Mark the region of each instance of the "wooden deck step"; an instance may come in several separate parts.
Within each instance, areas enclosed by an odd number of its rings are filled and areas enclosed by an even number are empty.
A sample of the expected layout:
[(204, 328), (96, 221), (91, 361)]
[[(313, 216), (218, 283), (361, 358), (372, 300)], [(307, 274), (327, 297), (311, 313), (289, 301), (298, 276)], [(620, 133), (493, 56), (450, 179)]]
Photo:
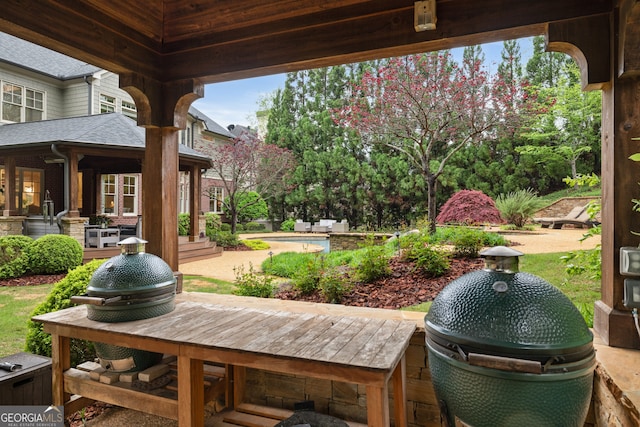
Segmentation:
[[(245, 403), (236, 406), (236, 410), (225, 413), (223, 420), (223, 426), (263, 427), (272, 427), (279, 422), (291, 416), (293, 411), (278, 408), (274, 408)], [(366, 427), (366, 424), (345, 421), (351, 427)]]

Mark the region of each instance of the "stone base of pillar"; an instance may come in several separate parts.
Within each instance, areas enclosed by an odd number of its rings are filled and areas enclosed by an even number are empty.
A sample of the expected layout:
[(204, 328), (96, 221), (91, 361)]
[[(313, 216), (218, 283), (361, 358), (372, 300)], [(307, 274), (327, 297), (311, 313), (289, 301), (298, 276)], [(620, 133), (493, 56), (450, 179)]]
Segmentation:
[(68, 235), (72, 237), (78, 241), (83, 249), (85, 246), (85, 229), (84, 225), (88, 220), (88, 218), (80, 217), (75, 217), (71, 218), (66, 216), (61, 218), (62, 230), (62, 234)]
[(594, 309), (594, 329), (606, 344), (613, 347), (633, 349), (640, 349), (640, 337), (635, 327), (634, 320), (630, 312), (617, 310), (610, 307), (602, 301), (596, 301)]
[(26, 218), (26, 216), (0, 216), (0, 236), (17, 235), (23, 235), (23, 222)]

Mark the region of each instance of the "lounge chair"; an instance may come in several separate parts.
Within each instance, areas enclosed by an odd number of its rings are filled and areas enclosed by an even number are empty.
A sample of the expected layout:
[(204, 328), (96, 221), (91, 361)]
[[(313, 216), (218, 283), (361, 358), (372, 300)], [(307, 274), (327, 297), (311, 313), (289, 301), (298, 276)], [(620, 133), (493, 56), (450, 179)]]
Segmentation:
[(541, 228), (547, 228), (560, 229), (565, 225), (571, 225), (582, 228), (590, 228), (600, 224), (594, 219), (592, 219), (587, 211), (587, 206), (579, 206), (573, 208), (565, 217), (551, 218), (534, 218), (534, 222), (541, 224)]

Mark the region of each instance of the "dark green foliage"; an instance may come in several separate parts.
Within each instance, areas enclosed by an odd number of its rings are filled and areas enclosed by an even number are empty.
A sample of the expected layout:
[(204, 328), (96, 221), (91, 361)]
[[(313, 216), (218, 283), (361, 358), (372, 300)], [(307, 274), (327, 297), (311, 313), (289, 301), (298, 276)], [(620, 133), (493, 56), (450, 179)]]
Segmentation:
[[(238, 222), (244, 222), (262, 218), (267, 217), (268, 213), (267, 205), (263, 198), (258, 193), (253, 191), (237, 193), (235, 197), (235, 204), (237, 212)], [(229, 197), (225, 201), (225, 206), (230, 206)], [(226, 210), (227, 216), (231, 213)]]
[(319, 284), (320, 291), (326, 302), (333, 303), (340, 303), (344, 295), (352, 290), (353, 284), (345, 268), (332, 267), (326, 270), (320, 279)]
[(265, 230), (265, 225), (260, 223), (251, 221), (251, 222), (246, 223), (244, 227), (245, 231), (261, 231)]
[(210, 237), (211, 240), (216, 242), (218, 246), (225, 247), (234, 247), (239, 246), (240, 242), (237, 235), (232, 233), (228, 231), (220, 231), (212, 234)]
[(76, 239), (66, 235), (51, 234), (40, 237), (25, 249), (25, 253), (28, 259), (29, 265), (29, 271), (35, 274), (54, 274), (65, 273), (69, 270), (82, 264), (83, 249)]
[(280, 229), (281, 231), (290, 232), (294, 231), (295, 221), (296, 220), (291, 219), (287, 219), (281, 223)]
[(236, 226), (236, 232), (244, 231), (244, 227), (243, 224), (239, 223), (237, 223)]
[(33, 243), (33, 239), (27, 236), (17, 235), (0, 237), (0, 279), (20, 277), (26, 273), (28, 268), (28, 258), (25, 253), (25, 249)]
[(179, 213), (178, 216), (178, 234), (181, 236), (186, 236), (189, 234), (190, 220), (190, 214), (188, 213)]
[(309, 259), (306, 265), (295, 273), (293, 277), (293, 287), (305, 295), (313, 293), (318, 287), (323, 273), (324, 257), (320, 256), (316, 256)]
[[(70, 271), (65, 278), (58, 282), (53, 288), (45, 301), (38, 305), (31, 314), (31, 317), (64, 309), (71, 306), (70, 297), (85, 294), (87, 286), (94, 272), (105, 260), (94, 260)], [(29, 320), (26, 341), (26, 351), (45, 356), (51, 356), (51, 335), (43, 332), (42, 324)], [(95, 352), (92, 343), (81, 340), (71, 339), (71, 365), (75, 366), (85, 361), (94, 360)]]
[(264, 298), (268, 298), (272, 296), (275, 289), (272, 277), (265, 275), (260, 275), (255, 272), (252, 264), (250, 264), (249, 271), (245, 273), (244, 266), (234, 268), (234, 271), (236, 278), (234, 282), (237, 288), (234, 294), (244, 296), (250, 296)]
[(503, 222), (499, 212), (493, 200), (482, 192), (475, 190), (461, 190), (452, 196), (442, 207), (439, 214), (435, 220), (440, 224), (461, 224), (465, 225), (486, 224), (497, 224)]
[(383, 246), (376, 246), (375, 244), (373, 235), (368, 235), (360, 255), (360, 263), (355, 266), (355, 273), (357, 280), (367, 283), (389, 275), (391, 271), (389, 265), (389, 256), (385, 247)]
[(229, 232), (231, 231), (231, 225), (227, 223), (222, 223), (220, 226), (220, 231)]

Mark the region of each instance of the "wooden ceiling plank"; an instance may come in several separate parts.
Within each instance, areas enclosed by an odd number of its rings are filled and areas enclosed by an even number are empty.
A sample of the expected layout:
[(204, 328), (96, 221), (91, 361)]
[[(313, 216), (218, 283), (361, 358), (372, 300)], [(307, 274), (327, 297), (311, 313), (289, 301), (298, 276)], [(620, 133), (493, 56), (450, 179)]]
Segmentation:
[[(443, 3), (438, 13), (438, 26), (437, 30), (417, 33), (413, 28), (413, 10), (402, 10), (389, 13), (364, 17), (350, 25), (335, 23), (325, 25), (321, 32), (300, 30), (222, 44), (165, 56), (172, 67), (165, 67), (167, 73), (162, 79), (171, 80), (179, 77), (198, 78), (207, 84), (230, 78), (242, 78), (303, 69), (312, 66), (325, 66), (348, 62), (357, 62), (369, 59), (449, 48), (469, 44), (478, 44), (502, 39), (506, 36), (513, 38), (542, 34), (548, 21), (555, 21), (589, 12), (601, 12), (609, 7), (600, 1), (566, 0), (563, 7), (528, 7), (521, 1), (513, 2), (512, 13), (517, 16), (518, 27), (514, 27), (506, 12), (500, 11), (497, 16), (494, 8), (482, 9), (473, 0)], [(465, 4), (469, 6), (461, 13), (455, 6)], [(489, 3), (498, 4), (501, 0), (489, 0)], [(549, 5), (554, 2), (549, 0), (541, 2)]]
[(266, 24), (272, 27), (278, 27), (277, 22), (285, 21), (294, 22), (307, 16), (355, 5), (361, 5), (360, 10), (383, 8), (397, 8), (397, 4), (404, 3), (413, 7), (413, 0), (397, 0), (393, 2), (362, 0), (337, 0), (320, 2), (316, 0), (283, 0), (276, 2), (269, 2), (250, 0), (222, 0), (214, 2), (203, 0), (186, 2), (179, 0), (170, 0), (166, 2), (165, 19), (165, 42), (169, 43), (189, 38), (193, 38), (194, 34), (204, 34), (212, 32), (222, 32), (235, 30), (241, 28), (253, 28)]
[[(49, 0), (3, 0), (0, 18), (0, 31), (6, 31), (24, 39), (105, 69), (118, 73), (128, 70), (134, 70), (153, 77), (161, 67), (160, 57), (150, 47), (134, 42), (130, 37), (125, 37), (91, 17), (84, 16), (71, 10), (64, 4), (65, 0), (57, 2)], [(128, 34), (134, 34), (136, 30), (131, 30)], [(121, 28), (126, 32), (126, 27)]]

